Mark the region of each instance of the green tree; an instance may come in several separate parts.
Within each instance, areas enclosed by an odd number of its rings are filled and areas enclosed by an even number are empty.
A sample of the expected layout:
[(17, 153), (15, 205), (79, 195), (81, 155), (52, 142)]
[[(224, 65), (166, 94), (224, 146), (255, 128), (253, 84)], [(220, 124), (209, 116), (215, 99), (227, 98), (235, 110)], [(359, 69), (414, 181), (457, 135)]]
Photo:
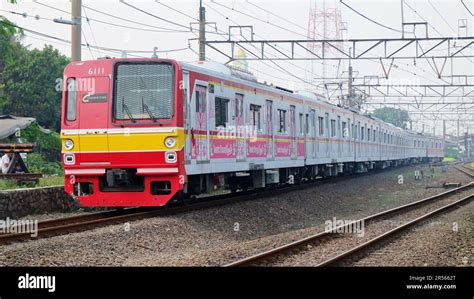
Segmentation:
[(65, 66), (69, 63), (69, 59), (51, 46), (49, 45), (40, 50), (36, 49), (30, 50), (23, 48), (17, 52), (16, 60), (7, 63), (3, 71), (4, 85), (3, 89), (6, 100), (2, 105), (4, 113), (22, 116), (35, 117), (40, 125), (57, 130), (60, 130), (61, 92), (56, 90), (56, 79), (61, 78)]
[(408, 112), (404, 110), (390, 107), (385, 107), (377, 109), (371, 114), (371, 115), (380, 119), (388, 123), (390, 123), (396, 126), (405, 129), (409, 128), (408, 127), (408, 123), (410, 122), (410, 118)]
[(17, 53), (21, 50), (21, 46), (19, 40), (23, 34), (21, 30), (17, 30), (13, 23), (12, 23), (2, 16), (0, 16), (0, 114), (2, 114), (2, 108), (7, 101), (4, 91), (5, 79), (4, 81), (3, 71), (7, 63), (12, 63), (16, 58)]

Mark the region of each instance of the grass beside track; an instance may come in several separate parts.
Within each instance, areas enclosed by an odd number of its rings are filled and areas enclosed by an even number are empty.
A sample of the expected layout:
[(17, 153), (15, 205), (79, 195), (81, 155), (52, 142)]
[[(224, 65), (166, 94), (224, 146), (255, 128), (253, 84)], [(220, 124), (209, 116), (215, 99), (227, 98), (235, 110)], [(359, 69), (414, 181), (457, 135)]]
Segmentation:
[(38, 183), (19, 183), (13, 180), (0, 180), (0, 190), (6, 190), (24, 188), (44, 187), (51, 186), (60, 186), (64, 185), (64, 178), (61, 174), (61, 176), (51, 176), (40, 178)]

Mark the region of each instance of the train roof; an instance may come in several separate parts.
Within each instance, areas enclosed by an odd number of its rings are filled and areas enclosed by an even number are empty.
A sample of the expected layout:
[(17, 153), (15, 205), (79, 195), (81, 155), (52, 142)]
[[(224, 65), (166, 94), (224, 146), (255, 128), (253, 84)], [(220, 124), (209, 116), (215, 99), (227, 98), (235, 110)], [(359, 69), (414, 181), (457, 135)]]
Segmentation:
[[(437, 138), (439, 137), (429, 134), (416, 132), (398, 127), (370, 115), (361, 114), (358, 110), (348, 108), (344, 108), (329, 102), (328, 102), (324, 96), (311, 91), (294, 91), (274, 85), (270, 85), (265, 82), (259, 82), (255, 75), (245, 70), (229, 66), (221, 63), (209, 61), (183, 62), (173, 60), (185, 68), (199, 70), (213, 73), (217, 76), (223, 76), (251, 85), (269, 90), (275, 92), (285, 92), (291, 94), (293, 96), (306, 101), (316, 102), (323, 105), (339, 109), (348, 110), (354, 113), (383, 123), (395, 129), (401, 130), (409, 134), (433, 138)], [(144, 60), (137, 58), (117, 58), (106, 57), (104, 58), (100, 58), (97, 60)], [(162, 60), (171, 61), (171, 59), (159, 59)], [(74, 62), (69, 65), (77, 64), (78, 62)], [(154, 58), (149, 58), (148, 60), (154, 60)], [(78, 63), (85, 63), (83, 61)]]
[(324, 96), (311, 91), (294, 91), (274, 85), (270, 85), (265, 82), (259, 82), (255, 75), (245, 70), (236, 68), (212, 61), (197, 61), (195, 62), (178, 62), (186, 68), (198, 69), (218, 75), (223, 75), (229, 78), (240, 81), (244, 83), (256, 86), (277, 92), (287, 92), (298, 98), (308, 101), (316, 102), (327, 106), (331, 106), (335, 108), (348, 110), (356, 114), (381, 122), (394, 129), (406, 132), (410, 134), (419, 135), (427, 137), (436, 137), (434, 136), (428, 136), (425, 134), (415, 132), (401, 128), (368, 114), (361, 114), (357, 109), (344, 108), (329, 102), (328, 102)]

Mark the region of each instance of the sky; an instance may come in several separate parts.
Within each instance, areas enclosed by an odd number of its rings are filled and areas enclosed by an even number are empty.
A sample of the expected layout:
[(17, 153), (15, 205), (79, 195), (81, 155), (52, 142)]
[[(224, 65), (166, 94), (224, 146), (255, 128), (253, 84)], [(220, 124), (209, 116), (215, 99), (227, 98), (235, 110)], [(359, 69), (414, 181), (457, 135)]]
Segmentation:
[[(87, 60), (105, 56), (121, 57), (121, 50), (126, 50), (129, 57), (136, 56), (151, 57), (154, 47), (158, 47), (158, 56), (183, 61), (194, 61), (198, 59), (197, 31), (189, 32), (189, 26), (198, 29), (197, 24), (189, 25), (198, 19), (199, 0), (158, 1), (148, 0), (135, 1), (131, 0), (121, 1), (117, 0), (99, 1), (83, 0), (83, 16), (91, 19), (82, 23), (83, 43), (117, 50), (107, 51), (84, 47), (82, 51), (82, 59)], [(401, 38), (401, 0), (370, 1), (366, 0), (343, 0), (346, 4), (382, 25), (374, 24), (335, 0), (280, 0), (276, 1), (264, 0), (204, 0), (207, 22), (216, 22), (219, 33), (228, 32), (228, 26), (237, 25), (253, 25), (254, 39), (306, 39), (311, 7), (331, 9), (338, 9), (347, 30), (340, 31), (341, 37), (346, 39), (383, 38)], [(347, 78), (348, 61), (327, 62), (324, 68), (321, 62), (295, 61), (250, 61), (249, 68), (259, 80), (295, 90), (314, 90), (324, 95), (323, 83), (339, 81), (335, 77)], [(53, 22), (54, 18), (70, 19), (70, 1), (31, 0), (19, 0), (14, 6), (0, 0), (0, 14), (22, 27), (65, 40), (70, 40), (70, 26)], [(429, 22), (429, 36), (457, 36), (459, 19), (467, 20), (467, 32), (462, 31), (461, 35), (473, 33), (473, 17), (459, 0), (405, 0), (404, 11), (404, 22)], [(405, 60), (395, 61), (397, 66), (390, 73), (390, 82), (404, 82), (408, 84), (443, 84), (426, 60), (419, 59), (415, 61)], [(70, 56), (70, 44), (27, 32), (22, 43), (32, 48), (41, 48), (46, 44), (51, 44), (66, 55)], [(383, 70), (379, 62), (375, 60), (352, 60), (355, 76), (383, 76)], [(419, 130), (424, 122), (426, 131), (441, 133), (441, 120), (430, 115), (413, 114), (414, 129)], [(474, 76), (473, 60), (461, 58), (445, 68), (450, 72)], [(209, 60), (225, 63), (228, 59), (208, 47), (206, 55)], [(214, 25), (208, 24), (207, 40), (222, 40), (228, 37), (216, 33)], [(461, 115), (466, 121), (461, 124), (463, 130), (474, 124), (472, 115)], [(233, 38), (249, 38), (249, 32), (244, 30), (241, 37), (234, 30)], [(465, 5), (474, 13), (474, 0), (464, 0)], [(456, 126), (448, 122), (448, 133), (452, 133)], [(27, 13), (27, 17), (11, 13)], [(324, 32), (318, 24), (318, 33)], [(415, 33), (423, 35), (421, 28)], [(336, 23), (330, 23), (328, 29)], [(397, 29), (391, 30), (382, 26)], [(115, 18), (104, 13), (121, 18)]]

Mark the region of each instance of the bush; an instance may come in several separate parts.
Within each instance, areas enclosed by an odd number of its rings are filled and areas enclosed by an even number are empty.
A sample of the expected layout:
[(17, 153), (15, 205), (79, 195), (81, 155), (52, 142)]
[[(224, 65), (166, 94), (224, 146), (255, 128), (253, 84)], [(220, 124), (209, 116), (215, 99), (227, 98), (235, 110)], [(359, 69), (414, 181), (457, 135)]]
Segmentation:
[(55, 174), (62, 175), (63, 171), (61, 164), (61, 163), (56, 161), (52, 162), (46, 161), (43, 156), (39, 153), (30, 153), (27, 157), (26, 163), (28, 168), (30, 172), (37, 172), (50, 175)]

